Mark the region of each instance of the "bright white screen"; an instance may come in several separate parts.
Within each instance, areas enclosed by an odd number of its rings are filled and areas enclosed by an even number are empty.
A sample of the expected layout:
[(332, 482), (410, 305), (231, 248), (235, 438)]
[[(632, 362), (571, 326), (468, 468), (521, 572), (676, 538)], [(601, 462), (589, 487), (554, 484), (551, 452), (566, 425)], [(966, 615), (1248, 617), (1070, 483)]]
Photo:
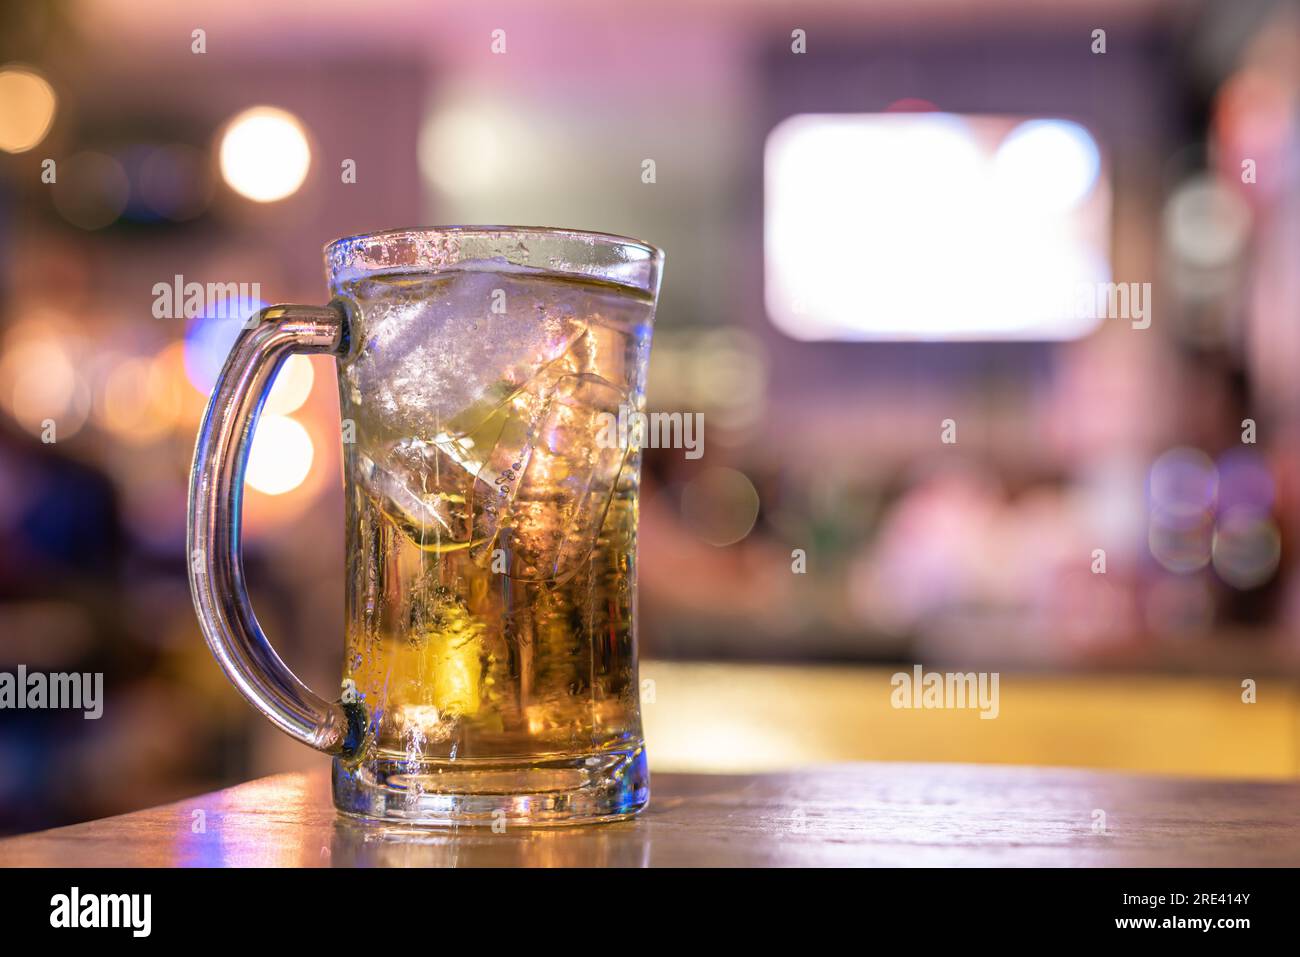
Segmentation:
[(1097, 144), (1085, 128), (1068, 120), (924, 114), (803, 114), (787, 118), (769, 133), (765, 151), (765, 297), (770, 320), (787, 335), (800, 340), (1057, 340), (1079, 337), (1099, 324), (1092, 293), (1111, 279), (1108, 257), (1110, 189)]

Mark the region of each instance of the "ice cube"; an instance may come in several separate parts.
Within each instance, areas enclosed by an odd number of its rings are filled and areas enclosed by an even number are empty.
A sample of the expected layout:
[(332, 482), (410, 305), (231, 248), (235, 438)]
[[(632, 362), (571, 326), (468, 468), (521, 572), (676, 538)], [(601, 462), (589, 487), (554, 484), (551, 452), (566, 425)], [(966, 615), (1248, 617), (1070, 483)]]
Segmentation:
[(344, 370), (352, 395), (367, 419), (387, 432), (430, 439), (439, 434), (467, 434), (507, 396), (532, 380), (547, 364), (563, 354), (587, 326), (555, 283), (539, 283), (527, 274), (503, 270), (498, 263), (490, 269), (460, 269), (403, 281), (361, 282), (353, 291), (362, 314), (360, 346)]
[(594, 548), (627, 454), (627, 448), (599, 443), (606, 415), (616, 416), (627, 395), (623, 389), (596, 375), (583, 373), (560, 378), (535, 423), (520, 466), (503, 472), (491, 490), (483, 481), (475, 482), (472, 511), (489, 508), (477, 502), (480, 494), (493, 496), (497, 521), (495, 535), (472, 552), (480, 562), (490, 562), (500, 548), (508, 578), (527, 581), (563, 581), (576, 572)]
[(465, 547), (471, 540), (471, 523), (464, 495), (456, 493), (455, 489), (430, 481), (428, 471), (411, 465), (411, 456), (424, 456), (426, 445), (416, 440), (398, 446), (381, 465), (365, 453), (358, 454), (359, 480), (376, 505), (416, 544), (427, 550), (435, 551)]

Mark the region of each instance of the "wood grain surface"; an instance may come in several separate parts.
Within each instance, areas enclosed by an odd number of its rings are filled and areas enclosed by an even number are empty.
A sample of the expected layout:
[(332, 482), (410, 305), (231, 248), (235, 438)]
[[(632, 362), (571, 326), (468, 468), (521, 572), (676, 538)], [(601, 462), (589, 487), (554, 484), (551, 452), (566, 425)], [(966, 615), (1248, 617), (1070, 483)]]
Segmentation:
[(822, 866), (1217, 866), (1300, 865), (1300, 784), (1163, 778), (1081, 770), (969, 765), (876, 763), (827, 766), (794, 772), (751, 775), (660, 774), (653, 777), (651, 806), (637, 821), (579, 828), (439, 831), (394, 828), (341, 818), (331, 806), (326, 770), (273, 776), (166, 806), (0, 841), (0, 866)]

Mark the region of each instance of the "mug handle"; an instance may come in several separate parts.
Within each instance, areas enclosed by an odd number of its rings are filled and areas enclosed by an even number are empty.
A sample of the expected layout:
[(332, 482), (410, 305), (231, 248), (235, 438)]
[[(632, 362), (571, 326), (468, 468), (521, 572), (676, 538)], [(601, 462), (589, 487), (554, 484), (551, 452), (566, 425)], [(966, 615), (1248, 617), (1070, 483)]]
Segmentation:
[(274, 305), (251, 317), (232, 348), (213, 390), (198, 437), (189, 485), (187, 553), (191, 591), (203, 635), (223, 671), (246, 699), (281, 730), (320, 751), (344, 757), (354, 756), (363, 741), (366, 723), (363, 706), (357, 701), (328, 702), (313, 692), (285, 665), (266, 638), (251, 607), (244, 580), (241, 538), (241, 505), (247, 460), (261, 407), (281, 365), (293, 353), (343, 354), (348, 349), (348, 327), (343, 309), (334, 304), (326, 306)]

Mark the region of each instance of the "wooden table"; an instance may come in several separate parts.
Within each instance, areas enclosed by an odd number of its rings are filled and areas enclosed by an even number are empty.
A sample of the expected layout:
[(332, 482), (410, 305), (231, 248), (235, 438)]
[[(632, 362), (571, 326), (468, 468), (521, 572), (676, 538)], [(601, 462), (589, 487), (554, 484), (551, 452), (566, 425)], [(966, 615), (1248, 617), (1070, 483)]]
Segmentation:
[(326, 772), (277, 775), (167, 806), (0, 841), (0, 864), (15, 866), (218, 866), (520, 865), (533, 866), (791, 865), (1062, 866), (1300, 865), (1300, 784), (1159, 778), (1080, 770), (971, 765), (878, 763), (838, 765), (793, 772), (752, 775), (655, 774), (651, 806), (638, 821), (574, 829), (440, 832), (390, 828), (340, 818), (331, 807)]

